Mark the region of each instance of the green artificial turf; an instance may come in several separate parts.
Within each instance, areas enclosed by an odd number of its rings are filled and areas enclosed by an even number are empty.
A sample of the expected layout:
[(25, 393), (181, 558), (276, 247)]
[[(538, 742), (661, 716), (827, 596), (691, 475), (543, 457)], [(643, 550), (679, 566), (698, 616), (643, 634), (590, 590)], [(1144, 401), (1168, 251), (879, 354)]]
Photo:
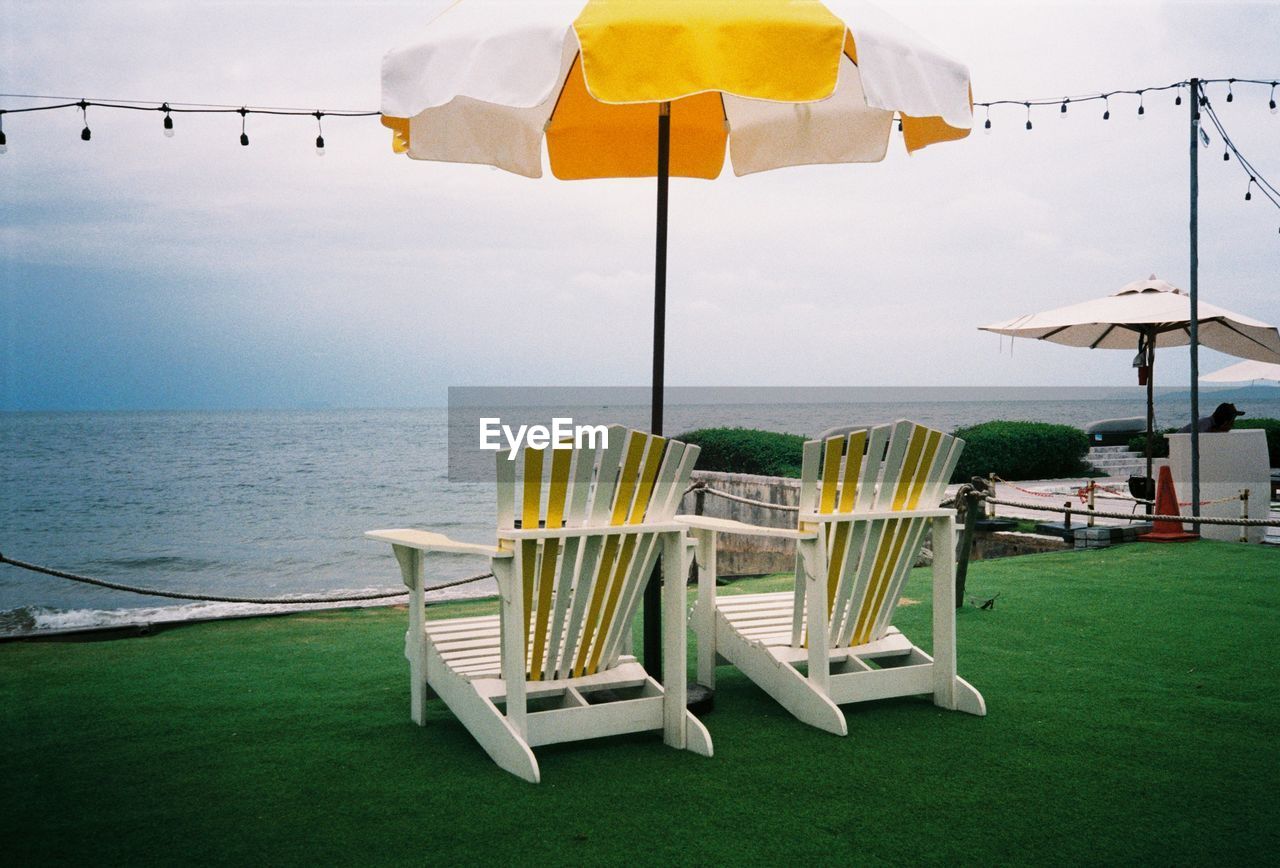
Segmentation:
[[(1136, 545), (974, 563), (968, 576), (971, 595), (998, 598), (992, 610), (959, 612), (959, 669), (987, 698), (987, 718), (945, 712), (918, 698), (846, 706), (850, 735), (843, 739), (799, 724), (731, 667), (720, 667), (715, 710), (704, 718), (716, 745), (711, 760), (665, 747), (656, 733), (537, 749), (543, 783), (533, 786), (499, 770), (437, 699), (424, 729), (409, 722), (403, 609), (356, 610), (187, 626), (144, 638), (78, 644), (18, 643), (0, 646), (0, 718), (4, 781), (0, 820), (8, 864), (87, 863), (395, 864), (516, 863), (742, 864), (1089, 863), (1233, 864), (1275, 862), (1280, 838), (1277, 748), (1280, 710), (1280, 550), (1202, 541), (1183, 545)], [(896, 623), (922, 645), (928, 646), (928, 570), (915, 571)], [(724, 592), (788, 586), (787, 578), (737, 584)], [(488, 604), (470, 603), (454, 610), (467, 615)]]

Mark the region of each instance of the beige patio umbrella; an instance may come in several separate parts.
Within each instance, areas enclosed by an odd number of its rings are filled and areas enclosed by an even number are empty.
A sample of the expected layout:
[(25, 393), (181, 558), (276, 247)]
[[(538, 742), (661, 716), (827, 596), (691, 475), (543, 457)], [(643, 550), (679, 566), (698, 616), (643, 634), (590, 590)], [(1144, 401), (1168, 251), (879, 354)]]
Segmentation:
[(1228, 383), (1249, 382), (1260, 380), (1264, 380), (1280, 382), (1280, 364), (1276, 364), (1251, 360), (1247, 360), (1234, 364), (1215, 372), (1199, 377), (1202, 382)]
[[(668, 177), (715, 179), (721, 174), (727, 152), (736, 175), (796, 165), (882, 161), (897, 118), (907, 151), (968, 136), (973, 121), (968, 69), (866, 0), (461, 0), (428, 24), (412, 44), (389, 53), (383, 61), (382, 115), (396, 150), (414, 159), (487, 164), (527, 177), (541, 176), (544, 138), (551, 171), (559, 179), (657, 177), (657, 198), (651, 430), (662, 434)], [(645, 618), (646, 663), (659, 649), (657, 620)], [(656, 609), (657, 583), (651, 583), (645, 611)]]
[[(1151, 479), (1151, 443), (1154, 421), (1153, 367), (1155, 346), (1181, 346), (1190, 344), (1190, 299), (1184, 291), (1154, 276), (1127, 284), (1114, 294), (1096, 300), (1022, 316), (979, 328), (1004, 335), (1045, 340), (1075, 347), (1138, 350), (1133, 366), (1140, 368), (1140, 383), (1147, 385), (1147, 429), (1146, 476)], [(1198, 344), (1241, 358), (1280, 364), (1280, 333), (1275, 326), (1200, 301), (1198, 305)]]

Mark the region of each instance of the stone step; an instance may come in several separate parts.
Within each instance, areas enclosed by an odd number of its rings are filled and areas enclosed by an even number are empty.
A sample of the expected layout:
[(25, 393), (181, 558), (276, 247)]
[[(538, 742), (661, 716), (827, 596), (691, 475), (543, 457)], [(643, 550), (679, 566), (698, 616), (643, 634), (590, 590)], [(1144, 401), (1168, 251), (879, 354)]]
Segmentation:
[(1127, 446), (1118, 445), (1116, 446), (1095, 446), (1090, 448), (1089, 455), (1102, 454), (1125, 453), (1131, 451)]

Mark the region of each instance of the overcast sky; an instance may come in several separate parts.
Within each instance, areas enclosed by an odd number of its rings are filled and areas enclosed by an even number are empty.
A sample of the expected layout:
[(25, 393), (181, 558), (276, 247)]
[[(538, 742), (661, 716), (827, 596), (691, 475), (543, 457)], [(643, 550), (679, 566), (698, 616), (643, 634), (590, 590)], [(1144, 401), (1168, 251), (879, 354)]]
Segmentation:
[[(394, 155), (376, 119), (326, 119), (327, 157), (314, 156), (315, 119), (249, 116), (250, 148), (239, 146), (239, 116), (178, 115), (175, 138), (164, 139), (158, 114), (89, 109), (92, 142), (81, 142), (78, 111), (5, 116), (9, 149), (0, 166), (0, 409), (82, 409), (425, 405), (441, 403), (449, 385), (644, 385), (649, 377), (654, 181), (531, 181), (488, 168), (415, 162)], [(1185, 288), (1187, 280), (1187, 109), (1162, 92), (1148, 96), (1142, 122), (1133, 97), (1116, 97), (1107, 123), (1100, 104), (1037, 111), (1029, 133), (1020, 107), (993, 112), (994, 131), (906, 157), (897, 138), (881, 164), (787, 169), (744, 178), (672, 181), (667, 371), (671, 385), (1131, 385), (1130, 354), (1018, 341), (1012, 356), (977, 325), (1103, 295), (1152, 272)], [(74, 97), (362, 109), (378, 107), (381, 54), (412, 39), (444, 2), (0, 2), (0, 92)], [(1044, 97), (1165, 84), (1188, 76), (1280, 78), (1280, 3), (949, 3), (884, 1), (899, 17), (970, 65), (976, 100)], [(1280, 321), (1280, 213), (1259, 197), (1243, 202), (1247, 178), (1215, 137), (1201, 156), (1201, 287), (1204, 300), (1272, 322)], [(1267, 112), (1268, 89), (1242, 85), (1229, 105), (1222, 85), (1211, 93), (1234, 140), (1273, 182), (1280, 182), (1280, 117)], [(1164, 386), (1187, 378), (1187, 350), (1161, 351), (1156, 374)], [(1213, 370), (1233, 360), (1204, 351), (1201, 369)], [(0, 98), (6, 108), (32, 101)]]

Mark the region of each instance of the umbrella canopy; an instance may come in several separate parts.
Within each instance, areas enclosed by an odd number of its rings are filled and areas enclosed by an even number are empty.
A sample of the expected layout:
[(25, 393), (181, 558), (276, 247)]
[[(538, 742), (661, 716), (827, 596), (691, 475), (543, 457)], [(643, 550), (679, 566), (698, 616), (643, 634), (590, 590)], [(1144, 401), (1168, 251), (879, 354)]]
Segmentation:
[[(1190, 344), (1190, 298), (1181, 289), (1153, 275), (1146, 280), (1135, 281), (1104, 298), (1034, 314), (1029, 314), (979, 328), (996, 334), (1039, 339), (1076, 347), (1140, 350), (1134, 365), (1145, 368), (1146, 376), (1139, 379), (1147, 385), (1147, 422), (1146, 477), (1151, 479), (1154, 418), (1154, 350), (1156, 346), (1180, 346)], [(1280, 364), (1280, 332), (1272, 325), (1199, 301), (1198, 306), (1198, 343), (1231, 355)]]
[(1246, 360), (1199, 378), (1203, 382), (1220, 382), (1224, 383), (1247, 382), (1259, 380), (1267, 380), (1280, 382), (1280, 364), (1272, 364), (1258, 361)]
[(727, 141), (734, 171), (740, 175), (791, 165), (879, 161), (885, 157), (895, 111), (900, 114), (907, 150), (969, 135), (972, 117), (968, 70), (888, 15), (863, 0), (551, 0), (515, 3), (472, 0), (456, 4), (430, 23), (420, 42), (390, 52), (383, 61), (382, 122), (394, 130), (394, 148), (416, 159), (488, 164), (533, 178), (542, 174), (541, 143), (545, 135), (552, 173), (560, 179), (655, 176), (658, 170), (656, 131), (660, 104), (671, 103), (671, 176), (714, 179), (722, 171)]
[[(1107, 349), (1137, 349), (1140, 336), (1154, 335), (1160, 347), (1189, 345), (1190, 302), (1186, 292), (1154, 276), (1148, 279), (1132, 282), (1114, 294), (1100, 299), (1038, 313), (1025, 315), (979, 328), (1004, 335), (1040, 339), (1070, 346)], [(1238, 357), (1280, 364), (1280, 334), (1274, 326), (1200, 301), (1198, 305), (1198, 338), (1201, 345)]]

